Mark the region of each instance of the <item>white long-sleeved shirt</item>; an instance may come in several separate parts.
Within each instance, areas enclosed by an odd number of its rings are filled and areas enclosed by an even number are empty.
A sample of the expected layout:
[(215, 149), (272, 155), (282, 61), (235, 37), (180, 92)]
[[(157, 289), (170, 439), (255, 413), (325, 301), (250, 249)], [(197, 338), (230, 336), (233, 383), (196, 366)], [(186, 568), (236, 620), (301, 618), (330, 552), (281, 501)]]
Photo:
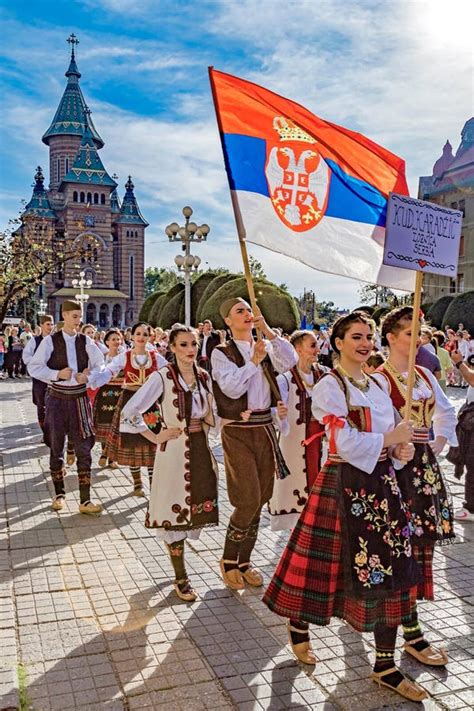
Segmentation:
[[(93, 378), (91, 377), (89, 382), (92, 388), (97, 388), (106, 384), (122, 370), (123, 370), (126, 364), (126, 352), (120, 353), (107, 363), (104, 369), (99, 372), (95, 373)], [(157, 361), (158, 370), (159, 369), (167, 365), (167, 360), (156, 351), (153, 351)], [(147, 353), (151, 353), (152, 352), (146, 349)]]
[[(246, 363), (241, 367), (230, 361), (224, 353), (218, 349), (214, 349), (211, 356), (212, 376), (216, 381), (224, 394), (229, 398), (236, 399), (247, 393), (248, 399), (248, 410), (260, 410), (269, 408), (271, 403), (271, 393), (269, 384), (264, 374), (262, 367), (255, 365), (251, 360), (254, 352), (255, 342), (250, 343), (246, 341), (234, 340)], [(265, 341), (266, 349), (275, 370), (279, 373), (283, 373), (292, 368), (298, 362), (298, 356), (293, 346), (286, 340), (278, 336), (271, 340)]]
[[(167, 369), (163, 374), (159, 372), (153, 372), (148, 379), (126, 404), (122, 410), (120, 420), (120, 431), (128, 433), (138, 433), (146, 431), (147, 427), (142, 416), (161, 396), (164, 388), (163, 379), (166, 375)], [(199, 418), (203, 419), (208, 413), (209, 410), (206, 392), (201, 386), (201, 391), (196, 390), (192, 392), (192, 405), (191, 414), (192, 418)], [(179, 382), (186, 392), (189, 388), (181, 376), (179, 376)]]
[[(363, 392), (345, 379), (349, 394), (350, 405), (369, 407), (371, 412), (372, 432), (361, 432), (347, 422), (348, 408), (345, 395), (335, 377), (329, 376), (320, 380), (314, 387), (312, 397), (312, 413), (317, 420), (322, 423), (325, 416), (334, 415), (342, 420), (344, 424), (342, 428), (335, 428), (335, 439), (337, 452), (342, 459), (365, 472), (370, 474), (374, 469), (383, 448), (384, 434), (393, 430), (395, 426), (394, 410), (391, 399), (385, 393), (375, 382), (371, 381), (367, 392)], [(326, 424), (326, 431), (329, 441), (331, 437), (331, 427)]]
[[(457, 446), (457, 439), (455, 431), (457, 420), (455, 409), (443, 391), (434, 375), (427, 368), (422, 368), (432, 387), (435, 399), (435, 406), (432, 423), (435, 436), (445, 436), (450, 446)], [(413, 389), (413, 400), (416, 401), (431, 397), (431, 390), (421, 377), (416, 379)], [(384, 375), (380, 373), (374, 373), (373, 375), (377, 380), (388, 395), (390, 387), (388, 382)], [(408, 373), (401, 373), (406, 378)]]
[(28, 365), (32, 358), (34, 354), (36, 346), (36, 342), (34, 337), (28, 340), (22, 352), (22, 359), (25, 365)]
[[(29, 362), (28, 367), (28, 371), (31, 376), (46, 383), (53, 382), (63, 387), (77, 386), (77, 382), (75, 376), (78, 372), (78, 368), (75, 344), (76, 338), (76, 334), (71, 336), (62, 331), (66, 346), (67, 360), (67, 367), (72, 368), (72, 377), (68, 380), (58, 380), (59, 370), (55, 370), (48, 367), (47, 363), (53, 352), (53, 342), (51, 336), (46, 336), (41, 343)], [(86, 336), (86, 350), (89, 360), (89, 366), (91, 373), (89, 377), (89, 381), (93, 379), (97, 373), (101, 371), (104, 367), (104, 359), (103, 355), (94, 342), (90, 338)]]

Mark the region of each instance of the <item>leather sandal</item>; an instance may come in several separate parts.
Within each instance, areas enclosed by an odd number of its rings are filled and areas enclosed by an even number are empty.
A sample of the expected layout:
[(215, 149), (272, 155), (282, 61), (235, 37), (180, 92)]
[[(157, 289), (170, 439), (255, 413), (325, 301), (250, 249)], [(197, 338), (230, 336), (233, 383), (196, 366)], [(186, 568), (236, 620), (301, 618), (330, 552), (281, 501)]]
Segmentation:
[[(245, 582), (254, 587), (261, 587), (263, 584), (263, 577), (261, 573), (257, 569), (253, 567), (251, 563), (243, 563), (239, 565), (239, 570)], [(248, 570), (244, 571), (240, 569), (246, 565)]]
[(305, 630), (301, 630), (292, 626), (288, 620), (287, 626), (289, 642), (291, 649), (298, 660), (305, 664), (314, 666), (317, 662), (317, 659), (313, 651), (309, 638), (309, 629), (308, 632), (308, 640), (300, 643), (294, 644), (291, 635), (291, 631), (302, 635), (305, 634)]
[(449, 660), (446, 651), (442, 648), (438, 648), (431, 646), (431, 645), (420, 651), (415, 649), (413, 645), (420, 641), (425, 639), (422, 637), (404, 643), (404, 650), (418, 661), (423, 664), (430, 666), (445, 666)]
[(99, 459), (98, 462), (99, 467), (103, 468), (105, 467), (107, 463), (107, 459), (106, 455), (102, 454)]
[(381, 672), (372, 672), (371, 679), (380, 686), (383, 686), (394, 691), (406, 699), (416, 702), (420, 702), (429, 697), (425, 689), (415, 682), (403, 677), (402, 681), (396, 686), (383, 681), (383, 677), (397, 672), (402, 673), (395, 666)]
[(74, 464), (76, 460), (76, 456), (74, 452), (70, 453), (67, 453), (66, 456), (66, 464), (69, 466), (75, 465)]
[(173, 583), (174, 588), (177, 595), (180, 599), (187, 602), (191, 602), (195, 601), (198, 597), (197, 592), (193, 588), (188, 578), (184, 578), (179, 580), (175, 580)]
[(221, 574), (224, 582), (226, 586), (233, 590), (241, 590), (245, 588), (244, 579), (242, 574), (238, 567), (233, 568), (227, 571), (225, 569), (225, 564), (235, 564), (237, 567), (239, 562), (235, 561), (221, 559), (219, 563)]
[(136, 488), (138, 489), (134, 489), (130, 494), (131, 496), (140, 497), (145, 497), (146, 495), (143, 489), (141, 488)]

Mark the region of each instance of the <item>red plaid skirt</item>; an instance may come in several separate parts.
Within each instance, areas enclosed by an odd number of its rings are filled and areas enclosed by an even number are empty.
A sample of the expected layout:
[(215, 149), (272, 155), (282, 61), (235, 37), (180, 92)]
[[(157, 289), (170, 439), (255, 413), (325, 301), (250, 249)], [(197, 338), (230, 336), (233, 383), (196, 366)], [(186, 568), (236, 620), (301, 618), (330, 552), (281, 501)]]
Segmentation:
[(325, 464), (318, 477), (309, 497), (308, 501), (291, 536), (270, 584), (262, 600), (272, 611), (281, 616), (320, 625), (328, 625), (332, 617), (342, 618), (359, 632), (373, 631), (377, 623), (393, 626), (410, 623), (416, 604), (416, 585), (404, 590), (391, 591), (389, 595), (375, 599), (357, 598), (349, 594), (345, 581), (342, 552), (343, 540), (341, 527), (338, 465)]
[(150, 467), (154, 465), (156, 447), (140, 434), (129, 434), (120, 432), (120, 419), (121, 411), (127, 402), (133, 397), (134, 392), (129, 390), (122, 390), (113, 417), (104, 448), (104, 454), (108, 459), (130, 467), (138, 467), (145, 466)]
[(420, 567), (423, 579), (419, 584), (417, 588), (417, 599), (434, 600), (433, 569), (433, 563), (434, 545), (420, 546), (415, 543), (412, 544), (413, 555)]

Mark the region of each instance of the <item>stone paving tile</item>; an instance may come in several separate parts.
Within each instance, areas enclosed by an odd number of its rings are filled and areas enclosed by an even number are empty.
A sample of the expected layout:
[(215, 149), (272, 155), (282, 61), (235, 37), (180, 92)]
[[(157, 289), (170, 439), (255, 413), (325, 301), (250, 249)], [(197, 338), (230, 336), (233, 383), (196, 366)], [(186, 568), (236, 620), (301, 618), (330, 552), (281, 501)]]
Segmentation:
[[(89, 519), (77, 513), (77, 480), (75, 467), (68, 467), (66, 507), (59, 515), (50, 511), (51, 484), (48, 475), (46, 447), (40, 446), (34, 410), (29, 399), (29, 382), (16, 383), (0, 383), (0, 392), (14, 399), (19, 407), (2, 412), (3, 426), (0, 430), (0, 449), (3, 453), (3, 485), (5, 509), (0, 516), (0, 706), (17, 704), (17, 664), (21, 660), (27, 672), (31, 711), (74, 709), (125, 711), (136, 709), (252, 709), (348, 709), (418, 709), (370, 681), (373, 642), (370, 635), (359, 636), (337, 620), (328, 627), (310, 630), (319, 663), (313, 671), (297, 664), (288, 648), (284, 622), (261, 605), (259, 589), (235, 594), (223, 587), (218, 570), (226, 522), (231, 508), (221, 487), (221, 527), (204, 532), (200, 540), (189, 543), (188, 570), (201, 599), (193, 606), (180, 602), (172, 592), (170, 563), (155, 535), (142, 526), (147, 501), (130, 497), (131, 481), (127, 468), (114, 471), (94, 469), (94, 496), (105, 504), (103, 516)], [(451, 661), (447, 670), (424, 668), (398, 649), (396, 659), (408, 674), (425, 685), (432, 695), (424, 709), (465, 709), (474, 707), (473, 608), (474, 560), (473, 527), (459, 526), (457, 543), (435, 551), (437, 601), (420, 603), (420, 615), (430, 640), (446, 645)], [(285, 545), (288, 533), (272, 533), (265, 514), (254, 561), (270, 577)], [(454, 497), (462, 497), (462, 487), (447, 470)], [(222, 463), (220, 444), (214, 439), (216, 458)]]

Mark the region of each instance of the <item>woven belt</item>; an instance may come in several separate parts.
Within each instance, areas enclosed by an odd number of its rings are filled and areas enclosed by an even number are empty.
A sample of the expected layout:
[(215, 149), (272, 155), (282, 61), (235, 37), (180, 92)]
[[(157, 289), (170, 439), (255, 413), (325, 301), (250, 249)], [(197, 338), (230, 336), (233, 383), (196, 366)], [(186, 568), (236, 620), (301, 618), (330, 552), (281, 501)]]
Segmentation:
[(267, 425), (273, 422), (270, 408), (262, 410), (253, 410), (250, 415), (249, 419), (246, 421), (231, 421), (230, 426), (236, 426), (243, 427), (248, 426)]
[(76, 386), (59, 386), (54, 383), (49, 383), (47, 393), (55, 398), (67, 400), (77, 399), (79, 396), (86, 395), (86, 384), (79, 384)]
[(413, 432), (412, 443), (424, 443), (429, 441), (430, 437), (430, 432), (429, 428), (415, 428)]
[[(330, 454), (328, 458), (329, 463), (347, 463), (347, 460), (345, 460), (337, 454)], [(381, 452), (378, 459), (378, 462), (385, 461), (388, 457), (388, 449), (384, 448)]]
[(191, 418), (190, 421), (189, 425), (187, 429), (188, 433), (198, 432), (202, 431), (203, 427), (203, 423), (201, 418)]

